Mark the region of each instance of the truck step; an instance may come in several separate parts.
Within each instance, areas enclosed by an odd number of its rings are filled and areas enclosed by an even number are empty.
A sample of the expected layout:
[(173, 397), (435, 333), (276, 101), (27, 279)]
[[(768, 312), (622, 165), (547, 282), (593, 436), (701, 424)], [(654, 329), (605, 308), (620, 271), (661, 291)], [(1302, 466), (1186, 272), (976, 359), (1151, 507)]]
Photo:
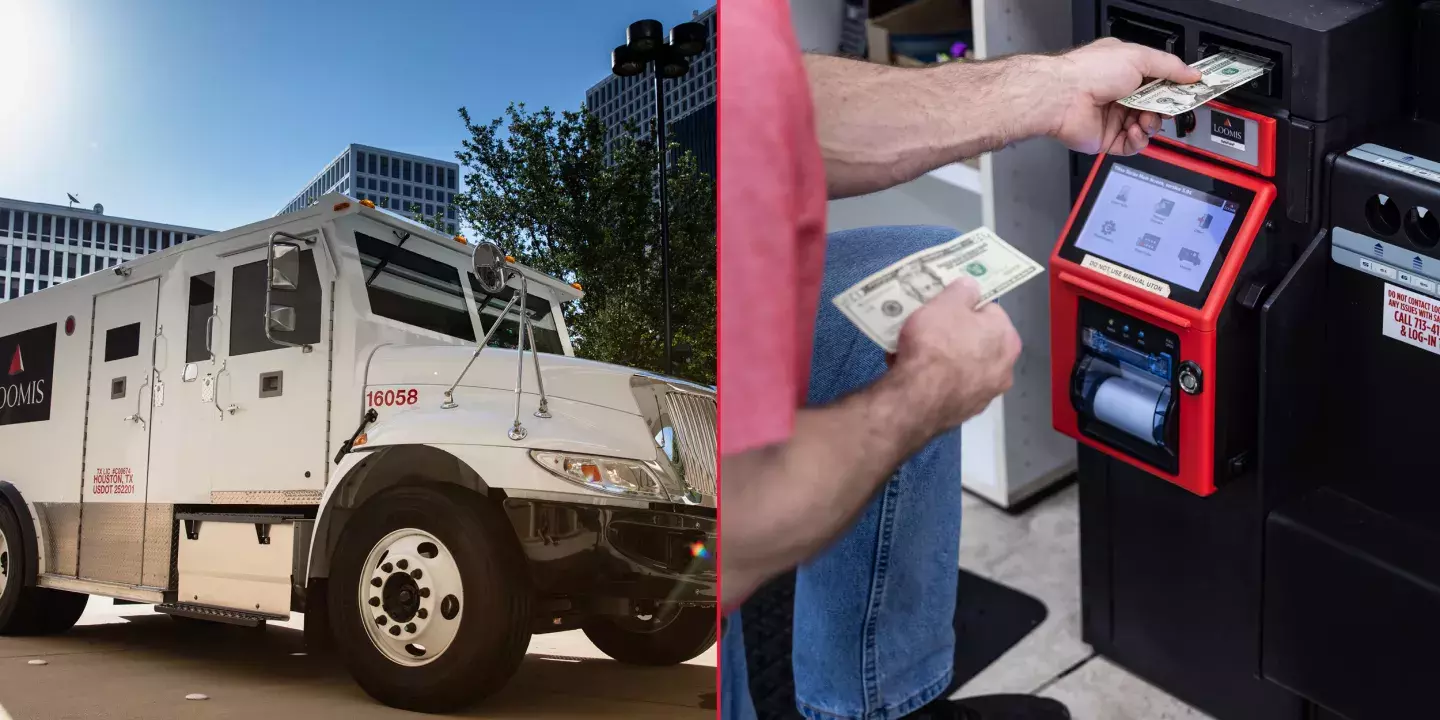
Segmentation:
[(156, 612), (193, 619), (250, 627), (259, 627), (265, 624), (267, 620), (286, 620), (282, 617), (185, 603), (166, 603), (154, 605)]

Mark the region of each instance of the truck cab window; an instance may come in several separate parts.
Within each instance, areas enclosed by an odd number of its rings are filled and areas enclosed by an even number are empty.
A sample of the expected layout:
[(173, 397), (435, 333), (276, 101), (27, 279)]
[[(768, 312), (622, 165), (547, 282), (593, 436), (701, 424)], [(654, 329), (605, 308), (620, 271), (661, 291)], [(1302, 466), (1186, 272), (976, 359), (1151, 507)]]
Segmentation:
[[(565, 354), (553, 315), (554, 306), (549, 292), (535, 283), (531, 283), (525, 302), (525, 311), (534, 324), (534, 340), (538, 350), (544, 353)], [(518, 290), (508, 286), (499, 293), (492, 295), (481, 289), (473, 273), (467, 273), (480, 315), (482, 330), (487, 333), (494, 323), (501, 320), (500, 313)], [(519, 327), (517, 312), (513, 309), (504, 319), (504, 323), (491, 339), (489, 346), (510, 349), (517, 348)]]
[(379, 316), (467, 341), (476, 341), (475, 331), (465, 302), (458, 268), (430, 258), (400, 246), (404, 241), (396, 237), (391, 240), (383, 240), (361, 232), (355, 232), (356, 238), (372, 312)]
[(188, 311), (185, 362), (198, 362), (210, 359), (210, 351), (206, 349), (206, 335), (208, 320), (214, 311), (215, 289), (215, 272), (192, 276), (189, 281)]

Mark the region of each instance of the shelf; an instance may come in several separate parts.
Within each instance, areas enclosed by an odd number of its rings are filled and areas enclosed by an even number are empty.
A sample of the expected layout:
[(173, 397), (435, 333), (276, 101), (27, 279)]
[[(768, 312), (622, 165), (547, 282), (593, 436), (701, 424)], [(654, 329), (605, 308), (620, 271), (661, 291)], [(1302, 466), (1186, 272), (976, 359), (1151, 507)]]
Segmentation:
[(943, 166), (926, 174), (927, 176), (940, 180), (946, 183), (976, 194), (981, 193), (981, 177), (979, 168), (963, 162)]

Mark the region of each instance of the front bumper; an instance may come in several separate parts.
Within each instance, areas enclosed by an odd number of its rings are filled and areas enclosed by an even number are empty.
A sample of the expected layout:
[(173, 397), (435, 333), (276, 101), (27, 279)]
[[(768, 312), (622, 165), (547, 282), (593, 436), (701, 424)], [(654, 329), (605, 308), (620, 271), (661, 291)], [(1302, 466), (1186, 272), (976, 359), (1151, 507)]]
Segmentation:
[(508, 497), (503, 503), (527, 558), (535, 588), (540, 596), (601, 599), (649, 600), (693, 604), (714, 604), (718, 598), (718, 574), (715, 557), (717, 523), (713, 509), (655, 504), (651, 509), (615, 507)]

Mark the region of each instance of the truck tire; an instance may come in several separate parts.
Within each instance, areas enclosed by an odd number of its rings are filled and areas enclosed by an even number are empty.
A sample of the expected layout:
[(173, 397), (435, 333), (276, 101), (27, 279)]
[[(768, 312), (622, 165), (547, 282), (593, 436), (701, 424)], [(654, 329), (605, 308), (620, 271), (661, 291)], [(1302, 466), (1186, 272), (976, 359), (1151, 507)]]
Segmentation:
[(655, 666), (675, 665), (696, 657), (715, 643), (717, 631), (716, 609), (704, 607), (683, 607), (676, 609), (674, 618), (653, 629), (639, 619), (598, 616), (587, 621), (583, 629), (586, 635), (597, 648), (615, 660), (631, 664)]
[(0, 635), (11, 636), (41, 634), (54, 623), (46, 620), (47, 616), (45, 611), (46, 589), (25, 586), (25, 579), (31, 569), (27, 567), (24, 546), (36, 539), (25, 537), (15, 512), (8, 503), (0, 503)]
[(460, 488), (439, 485), (409, 485), (386, 490), (367, 501), (347, 523), (333, 560), (327, 596), (336, 649), (363, 690), (387, 706), (419, 712), (447, 712), (469, 706), (500, 689), (517, 670), (530, 640), (532, 592), (527, 565), (507, 517), (482, 497)]

